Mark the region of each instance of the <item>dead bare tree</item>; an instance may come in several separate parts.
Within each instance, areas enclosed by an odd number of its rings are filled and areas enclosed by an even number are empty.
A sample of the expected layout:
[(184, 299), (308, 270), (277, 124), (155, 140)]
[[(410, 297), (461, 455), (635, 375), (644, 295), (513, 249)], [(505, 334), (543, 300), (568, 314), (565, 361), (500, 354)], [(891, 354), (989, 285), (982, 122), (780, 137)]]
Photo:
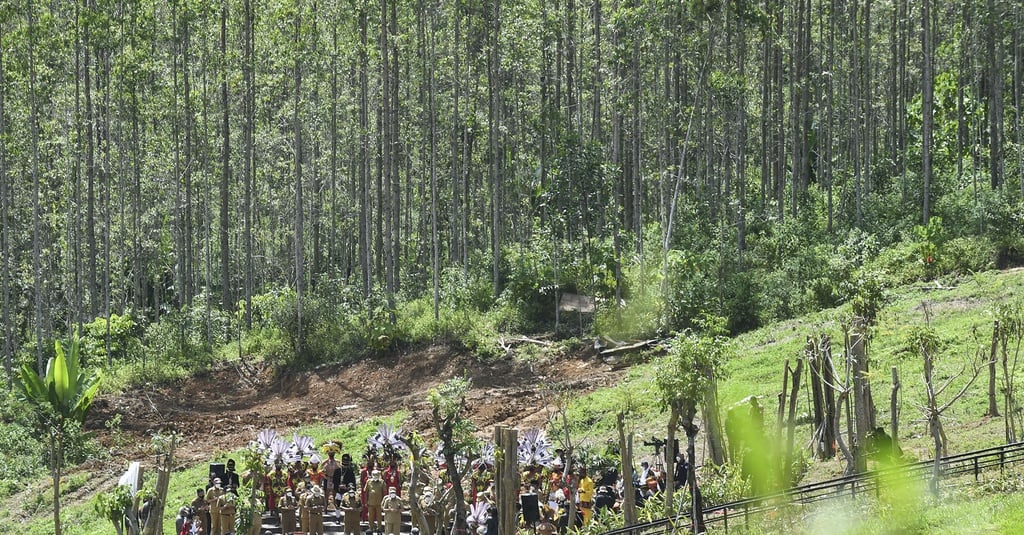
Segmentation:
[[(828, 349), (827, 358), (821, 360), (822, 372), (820, 376), (822, 388), (830, 391), (825, 399), (830, 399), (834, 393), (838, 395), (835, 402), (835, 414), (831, 422), (832, 428), (831, 433), (846, 463), (843, 474), (847, 476), (855, 474), (857, 470), (857, 461), (853, 451), (847, 445), (844, 439), (840, 424), (842, 419), (842, 411), (844, 404), (847, 408), (847, 433), (853, 439), (853, 431), (848, 422), (854, 417), (850, 410), (849, 395), (853, 389), (851, 379), (852, 369), (848, 355), (845, 374), (841, 376), (835, 368), (830, 353), (830, 346), (823, 344)], [(827, 343), (827, 338), (823, 336), (823, 341)], [(842, 376), (842, 382), (838, 381)]]
[(1015, 397), (1015, 376), (1022, 343), (1024, 339), (1024, 303), (1017, 301), (1001, 305), (997, 311), (997, 316), (994, 337), (998, 339), (999, 349), (1003, 371), (1003, 381), (1005, 438), (1008, 444), (1015, 443), (1020, 440), (1020, 432), (1024, 427), (1021, 408)]
[[(935, 452), (931, 490), (937, 497), (939, 483), (941, 476), (941, 458), (948, 454), (948, 440), (942, 427), (941, 415), (965, 394), (981, 373), (981, 365), (985, 360), (985, 352), (983, 348), (978, 349), (970, 362), (965, 362), (959, 371), (953, 374), (940, 386), (935, 387), (934, 368), (940, 340), (937, 332), (927, 323), (924, 327), (917, 328), (912, 334), (924, 361), (924, 375), (927, 398), (927, 403), (924, 409), (930, 434), (933, 440)], [(954, 381), (963, 376), (969, 363), (971, 372), (968, 380), (952, 398), (940, 405), (938, 399)], [(926, 307), (926, 321), (928, 316)]]
[(816, 457), (820, 460), (832, 459), (836, 454), (835, 437), (837, 425), (835, 390), (830, 385), (834, 384), (834, 369), (831, 353), (831, 340), (827, 335), (822, 334), (816, 337), (809, 337), (805, 351), (805, 358), (808, 362), (813, 407), (814, 431), (812, 438), (812, 448)]

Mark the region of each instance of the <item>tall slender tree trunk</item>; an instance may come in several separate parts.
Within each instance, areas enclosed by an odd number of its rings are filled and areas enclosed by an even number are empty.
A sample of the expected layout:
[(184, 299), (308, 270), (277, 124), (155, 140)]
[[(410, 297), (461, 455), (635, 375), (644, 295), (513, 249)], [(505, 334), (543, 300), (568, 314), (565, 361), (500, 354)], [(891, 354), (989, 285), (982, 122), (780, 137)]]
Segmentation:
[[(11, 328), (11, 316), (10, 249), (9, 245), (10, 233), (8, 211), (10, 185), (7, 166), (6, 123), (6, 82), (4, 74), (4, 48), (0, 45), (0, 285), (2, 285), (2, 315), (0, 319), (4, 343), (4, 364), (7, 380), (8, 391), (13, 388), (13, 370), (14, 334)], [(3, 39), (6, 28), (0, 27), (0, 43)]]
[(364, 297), (369, 296), (373, 284), (372, 259), (372, 214), (371, 195), (369, 185), (369, 159), (368, 91), (367, 16), (364, 2), (360, 7), (358, 16), (360, 45), (359, 50), (359, 138), (358, 161), (360, 211), (359, 216), (359, 251)]
[[(674, 477), (676, 460), (674, 453), (674, 446), (676, 442), (676, 431), (683, 417), (681, 408), (670, 407), (667, 428), (666, 442), (664, 449), (665, 482), (664, 497), (664, 518), (672, 518), (675, 514), (674, 504), (676, 491)], [(685, 420), (692, 428), (695, 414), (695, 408), (687, 411)], [(692, 447), (688, 434), (688, 455)]]
[(987, 87), (989, 91), (987, 96), (988, 104), (987, 109), (989, 144), (989, 166), (990, 188), (995, 189), (1001, 189), (1003, 181), (1003, 169), (1004, 163), (1003, 148), (1005, 142), (1003, 132), (1003, 102), (1004, 70), (1002, 36), (1002, 24), (1003, 20), (1002, 3), (994, 0), (986, 0), (986, 17), (988, 21), (986, 40)]
[[(93, 101), (92, 72), (91, 21), (86, 21), (83, 25), (83, 38), (85, 45), (82, 53), (83, 61), (82, 74), (84, 79), (83, 84), (85, 91), (85, 129), (86, 147), (85, 160), (86, 182), (86, 219), (85, 224), (87, 248), (87, 267), (88, 278), (86, 287), (88, 296), (88, 311), (90, 319), (97, 317), (99, 310), (99, 302), (98, 295), (99, 289), (97, 264), (99, 256), (95, 228), (95, 192), (96, 170), (94, 145), (95, 137), (95, 121)], [(93, 7), (91, 2), (86, 2), (86, 6)], [(30, 0), (30, 5), (35, 3)]]
[(619, 412), (616, 419), (619, 438), (619, 447), (621, 454), (621, 463), (620, 467), (623, 481), (623, 489), (622, 510), (624, 517), (624, 523), (626, 527), (631, 526), (637, 523), (636, 497), (636, 490), (634, 485), (633, 458), (633, 433), (625, 434), (624, 412)]
[(229, 312), (233, 307), (231, 286), (230, 263), (229, 219), (230, 183), (231, 172), (230, 161), (230, 108), (228, 96), (228, 82), (227, 25), (229, 2), (224, 0), (221, 9), (221, 23), (220, 32), (221, 78), (222, 136), (219, 225), (221, 282), (221, 309)]
[(303, 336), (304, 261), (303, 244), (303, 179), (302, 174), (303, 140), (300, 107), (302, 103), (301, 95), (302, 81), (302, 36), (301, 1), (296, 7), (294, 23), (293, 52), (295, 54), (293, 71), (294, 89), (292, 117), (294, 141), (294, 197), (295, 205), (294, 219), (295, 241), (295, 255), (294, 259), (296, 294), (296, 317), (297, 323), (296, 346), (296, 354), (301, 357), (304, 353)]
[(436, 322), (439, 318), (440, 286), (439, 280), (440, 270), (440, 240), (438, 218), (438, 188), (437, 165), (437, 111), (435, 97), (437, 91), (435, 72), (436, 57), (435, 44), (436, 18), (435, 10), (431, 9), (429, 23), (429, 43), (428, 86), (429, 137), (430, 193), (431, 245), (432, 280), (433, 292), (434, 318)]
[(181, 236), (182, 248), (179, 263), (181, 285), (178, 305), (190, 305), (194, 294), (194, 274), (196, 267), (195, 262), (193, 220), (193, 173), (195, 165), (195, 138), (192, 101), (191, 50), (191, 31), (189, 7), (185, 4), (182, 20), (181, 66), (184, 104), (184, 142), (183, 147), (184, 165), (181, 170), (184, 201), (180, 208), (181, 212), (182, 231)]
[(934, 45), (931, 26), (932, 22), (932, 0), (922, 0), (921, 5), (922, 33), (921, 31), (923, 61), (922, 66), (922, 127), (921, 158), (923, 187), (922, 194), (922, 224), (927, 225), (930, 219), (930, 200), (931, 194), (933, 133), (934, 113), (934, 75), (933, 71), (934, 57)]
[(866, 468), (866, 446), (867, 438), (874, 428), (875, 410), (871, 398), (867, 345), (867, 327), (864, 321), (860, 319), (856, 319), (852, 328), (849, 356), (853, 361), (853, 389), (855, 413), (854, 423), (856, 431), (855, 452), (859, 472), (863, 472)]
[(245, 256), (244, 275), (245, 325), (246, 329), (252, 329), (252, 301), (254, 285), (253, 217), (255, 213), (254, 203), (255, 171), (254, 167), (255, 157), (254, 139), (255, 135), (255, 79), (254, 36), (255, 26), (252, 0), (244, 0), (243, 33), (243, 59), (242, 64), (244, 84), (243, 125), (244, 154), (243, 159), (244, 203), (242, 209), (244, 220), (244, 242)]
[(488, 29), (488, 38), (490, 42), (488, 60), (488, 94), (489, 112), (488, 127), (490, 163), (491, 223), (492, 273), (493, 292), (496, 299), (500, 295), (501, 289), (500, 271), (502, 236), (502, 200), (501, 157), (499, 143), (499, 134), (501, 127), (501, 107), (500, 54), (499, 48), (500, 38), (500, 0), (492, 0), (490, 7), (492, 27)]
[[(44, 338), (45, 326), (44, 293), (46, 288), (42, 262), (42, 217), (40, 203), (41, 189), (39, 175), (39, 143), (36, 90), (35, 47), (35, 9), (33, 0), (28, 0), (27, 11), (28, 34), (29, 102), (29, 124), (31, 155), (30, 171), (33, 188), (32, 211), (32, 245), (33, 255), (32, 266), (34, 285), (34, 309), (36, 345), (37, 369), (42, 376), (44, 372)], [(56, 535), (60, 535), (59, 514), (57, 518), (57, 531)], [(59, 502), (55, 501), (56, 508), (59, 509)]]

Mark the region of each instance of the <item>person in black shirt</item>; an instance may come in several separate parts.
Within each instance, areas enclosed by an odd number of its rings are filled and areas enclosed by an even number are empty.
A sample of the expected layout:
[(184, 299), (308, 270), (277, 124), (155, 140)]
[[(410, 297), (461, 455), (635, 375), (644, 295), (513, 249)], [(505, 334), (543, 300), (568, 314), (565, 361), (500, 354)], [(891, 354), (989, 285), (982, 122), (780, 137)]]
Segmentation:
[(226, 470), (222, 477), (222, 485), (225, 487), (229, 486), (234, 489), (237, 489), (240, 485), (239, 475), (235, 470), (235, 461), (232, 459), (228, 459), (226, 466)]

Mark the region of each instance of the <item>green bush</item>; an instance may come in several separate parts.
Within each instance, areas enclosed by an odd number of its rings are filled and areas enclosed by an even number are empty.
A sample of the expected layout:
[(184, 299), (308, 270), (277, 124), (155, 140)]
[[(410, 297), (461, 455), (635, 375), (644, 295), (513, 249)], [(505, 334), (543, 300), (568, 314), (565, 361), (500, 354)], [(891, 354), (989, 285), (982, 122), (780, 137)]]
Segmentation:
[(143, 339), (143, 364), (169, 365), (173, 368), (182, 368), (186, 370), (206, 369), (213, 361), (214, 349), (230, 341), (232, 337), (232, 316), (228, 313), (211, 306), (207, 310), (206, 295), (202, 294), (194, 298), (191, 305), (162, 316), (155, 322), (147, 325)]
[(894, 288), (924, 279), (925, 275), (924, 264), (920, 260), (918, 243), (910, 241), (902, 241), (881, 251), (878, 256), (870, 260), (861, 268), (860, 272), (875, 272), (878, 276), (880, 285), (885, 288)]
[(14, 400), (9, 394), (0, 399), (0, 499), (22, 490), (24, 482), (40, 475), (46, 466), (44, 455), (45, 445), (39, 441), (34, 428), (33, 412), (23, 404)]
[[(111, 314), (109, 322), (105, 317), (98, 317), (93, 321), (82, 326), (81, 340), (82, 344), (83, 365), (94, 363), (105, 364), (109, 361), (121, 361), (140, 358), (142, 353), (142, 343), (140, 338), (143, 333), (141, 326), (136, 323), (129, 312), (123, 315)], [(108, 328), (109, 323), (109, 356), (107, 342)]]
[(949, 274), (965, 274), (989, 270), (994, 268), (996, 263), (997, 247), (991, 240), (985, 237), (958, 237), (950, 240), (944, 244), (943, 250), (944, 254), (939, 259), (937, 268), (940, 273)]

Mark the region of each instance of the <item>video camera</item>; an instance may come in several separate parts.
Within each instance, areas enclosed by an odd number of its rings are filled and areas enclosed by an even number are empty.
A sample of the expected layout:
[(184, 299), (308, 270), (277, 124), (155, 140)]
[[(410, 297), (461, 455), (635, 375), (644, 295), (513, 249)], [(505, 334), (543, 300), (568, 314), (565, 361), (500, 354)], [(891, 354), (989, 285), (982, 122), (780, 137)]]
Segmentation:
[(665, 446), (668, 440), (662, 439), (658, 439), (657, 437), (653, 437), (649, 440), (650, 441), (646, 440), (641, 443), (645, 446), (652, 447), (655, 449), (655, 455), (660, 457), (661, 453), (661, 448)]
[[(667, 444), (667, 439), (660, 439), (656, 437), (652, 437), (649, 441), (646, 440), (641, 443), (645, 446), (653, 447), (655, 450), (655, 455), (661, 458), (661, 451)], [(679, 454), (679, 442), (676, 438), (673, 445), (673, 453), (677, 458)]]

